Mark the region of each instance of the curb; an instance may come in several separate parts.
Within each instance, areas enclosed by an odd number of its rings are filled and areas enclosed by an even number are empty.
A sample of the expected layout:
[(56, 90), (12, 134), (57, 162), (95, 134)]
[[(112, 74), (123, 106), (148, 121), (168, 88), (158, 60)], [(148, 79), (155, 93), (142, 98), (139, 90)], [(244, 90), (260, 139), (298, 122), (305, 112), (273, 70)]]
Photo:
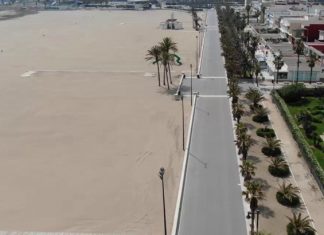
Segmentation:
[(193, 105), (192, 108), (190, 121), (187, 139), (186, 150), (185, 148), (184, 158), (180, 182), (178, 193), (176, 207), (173, 222), (172, 230), (171, 235), (176, 235), (178, 232), (180, 221), (181, 208), (183, 197), (184, 188), (185, 184), (185, 180), (187, 171), (187, 166), (188, 162), (190, 145), (191, 141), (192, 130), (196, 105), (198, 94), (196, 93), (194, 97)]

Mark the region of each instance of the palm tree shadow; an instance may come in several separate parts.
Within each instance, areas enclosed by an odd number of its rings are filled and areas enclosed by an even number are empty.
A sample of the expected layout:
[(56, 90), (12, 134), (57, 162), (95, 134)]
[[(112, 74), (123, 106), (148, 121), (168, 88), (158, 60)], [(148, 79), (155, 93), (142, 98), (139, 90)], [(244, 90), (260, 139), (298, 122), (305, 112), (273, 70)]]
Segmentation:
[(158, 91), (160, 94), (173, 95), (177, 92), (177, 88), (176, 86), (174, 87), (170, 87), (169, 91), (167, 88), (163, 89), (161, 89)]
[(261, 161), (259, 157), (251, 155), (249, 155), (247, 159), (251, 161), (256, 164), (256, 163), (260, 163)]
[(258, 182), (262, 185), (262, 189), (266, 191), (269, 190), (270, 186), (271, 187), (268, 183), (267, 180), (260, 178), (254, 178), (254, 180)]
[(265, 218), (271, 218), (269, 217), (273, 218), (275, 214), (275, 213), (272, 209), (268, 207), (263, 205), (259, 205), (258, 208), (260, 211), (261, 216)]
[(245, 124), (248, 129), (251, 130), (255, 129), (255, 126), (254, 125), (250, 123), (247, 123)]

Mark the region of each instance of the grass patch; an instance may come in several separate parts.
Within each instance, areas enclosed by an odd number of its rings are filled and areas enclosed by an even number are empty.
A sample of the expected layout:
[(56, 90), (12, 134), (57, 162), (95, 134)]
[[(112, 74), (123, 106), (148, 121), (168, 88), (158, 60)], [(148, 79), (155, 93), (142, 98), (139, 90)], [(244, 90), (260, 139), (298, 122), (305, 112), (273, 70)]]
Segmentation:
[[(305, 110), (309, 111), (316, 120), (316, 122), (312, 122), (312, 123), (316, 128), (316, 133), (320, 135), (324, 135), (324, 99), (322, 98), (308, 97), (303, 97), (302, 100), (297, 103), (287, 103), (288, 108), (293, 117), (297, 123), (296, 115)], [(322, 169), (324, 169), (324, 142), (321, 143), (321, 149), (313, 147), (313, 140), (307, 137), (305, 134), (304, 129), (299, 126), (301, 131), (303, 134), (308, 143), (312, 148), (314, 154)]]

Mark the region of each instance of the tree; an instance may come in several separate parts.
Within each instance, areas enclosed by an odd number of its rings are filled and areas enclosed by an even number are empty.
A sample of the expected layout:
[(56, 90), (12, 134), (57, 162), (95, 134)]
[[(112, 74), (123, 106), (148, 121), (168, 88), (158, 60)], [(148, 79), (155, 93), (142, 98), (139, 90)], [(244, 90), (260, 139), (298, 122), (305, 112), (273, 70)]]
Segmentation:
[(249, 201), (254, 197), (259, 200), (260, 200), (264, 199), (264, 195), (262, 189), (262, 184), (258, 182), (255, 180), (251, 181), (247, 181), (245, 184), (246, 190), (241, 193), (244, 195), (245, 195), (246, 199), (247, 200)]
[(247, 127), (245, 123), (239, 122), (241, 123), (237, 123), (235, 129), (235, 133), (237, 137), (247, 133)]
[(171, 72), (170, 64), (173, 60), (174, 62), (174, 57), (169, 53), (172, 52), (174, 53), (178, 51), (177, 45), (170, 37), (166, 37), (164, 38), (163, 38), (159, 45), (161, 50), (162, 54), (165, 53), (164, 56), (168, 59), (166, 65), (168, 68), (165, 70), (167, 71), (170, 78), (170, 82), (172, 85)]
[(240, 95), (241, 91), (240, 86), (239, 88), (238, 81), (235, 79), (229, 79), (229, 84), (228, 82), (229, 90), (227, 92), (230, 98), (231, 96), (232, 100), (232, 104), (237, 103), (238, 101), (238, 96)]
[(245, 96), (247, 99), (253, 103), (253, 107), (258, 107), (260, 102), (264, 100), (264, 96), (262, 94), (258, 89), (252, 88), (250, 87), (248, 91)]
[(276, 76), (276, 83), (278, 83), (278, 80), (279, 70), (283, 67), (284, 63), (281, 51), (280, 51), (276, 54), (275, 54), (273, 63), (274, 63), (276, 71), (277, 71)]
[(315, 54), (311, 52), (310, 53), (309, 57), (307, 61), (308, 63), (309, 68), (310, 66), (310, 78), (309, 82), (311, 85), (312, 81), (312, 77), (313, 69), (317, 60), (317, 58), (316, 54)]
[(257, 19), (257, 24), (259, 21), (259, 17), (261, 14), (260, 10), (258, 10), (254, 13), (256, 14), (254, 15)]
[(255, 63), (254, 71), (255, 75), (255, 76), (257, 87), (259, 86), (259, 81), (258, 77), (261, 72), (261, 69), (258, 63)]
[(248, 4), (245, 9), (247, 13), (247, 24), (249, 24), (250, 13), (251, 9), (251, 5)]
[(268, 168), (269, 172), (273, 175), (279, 177), (285, 177), (289, 175), (290, 174), (289, 167), (287, 163), (283, 158), (279, 157), (275, 158), (273, 158), (271, 159), (271, 163)]
[(295, 47), (295, 51), (297, 55), (297, 68), (296, 79), (296, 83), (298, 83), (299, 77), (299, 64), (301, 63), (300, 60), (300, 55), (302, 55), (304, 51), (304, 45), (302, 40), (300, 39), (299, 38), (296, 42)]
[(149, 51), (148, 49), (147, 54), (145, 59), (148, 61), (152, 61), (152, 63), (157, 65), (158, 77), (158, 84), (160, 87), (160, 73), (159, 62), (161, 59), (161, 48), (158, 46), (153, 46)]
[(290, 235), (315, 235), (316, 230), (311, 226), (312, 220), (307, 216), (302, 218), (300, 212), (297, 216), (294, 212), (293, 215), (293, 217), (287, 217), (289, 220), (289, 222), (287, 226), (287, 234)]
[(265, 21), (265, 14), (266, 8), (262, 3), (261, 8), (261, 14), (262, 12), (261, 17), (262, 23), (266, 22)]
[(242, 175), (243, 176), (245, 181), (251, 180), (253, 178), (251, 177), (255, 175), (256, 166), (252, 163), (254, 162), (249, 161), (245, 160), (247, 161), (243, 161), (242, 164), (238, 167), (240, 167), (240, 171)]
[(170, 89), (169, 84), (169, 75), (168, 68), (169, 70), (168, 64), (170, 60), (170, 54), (165, 51), (162, 51), (161, 58), (161, 62), (164, 68), (163, 75), (163, 83), (165, 86), (165, 82), (166, 80), (168, 90)]
[(266, 142), (263, 143), (263, 145), (262, 152), (267, 156), (276, 156), (280, 154), (281, 152), (280, 148), (281, 146), (281, 141), (279, 139), (271, 138), (266, 138)]
[(254, 143), (252, 137), (249, 135), (245, 133), (245, 134), (242, 133), (241, 135), (237, 136), (237, 140), (236, 142), (239, 149), (239, 153), (241, 153), (243, 158), (241, 159), (246, 160), (247, 158), (248, 152), (250, 148)]
[(240, 123), (241, 118), (244, 114), (245, 110), (244, 111), (244, 106), (240, 103), (234, 103), (233, 108), (233, 116), (235, 121), (236, 119), (237, 123)]
[(280, 185), (279, 190), (276, 195), (276, 197), (279, 203), (280, 203), (287, 206), (295, 206), (299, 204), (300, 202), (299, 191), (298, 187), (292, 185), (291, 183), (287, 184), (284, 182)]

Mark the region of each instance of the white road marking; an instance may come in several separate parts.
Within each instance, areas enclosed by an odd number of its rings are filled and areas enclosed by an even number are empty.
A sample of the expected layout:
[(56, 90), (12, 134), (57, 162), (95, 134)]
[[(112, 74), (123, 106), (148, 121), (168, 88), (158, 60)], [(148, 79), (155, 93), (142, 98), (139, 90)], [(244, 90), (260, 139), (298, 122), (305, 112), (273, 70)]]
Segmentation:
[(23, 77), (29, 77), (33, 75), (33, 74), (37, 72), (35, 71), (28, 71), (24, 73), (20, 76)]

